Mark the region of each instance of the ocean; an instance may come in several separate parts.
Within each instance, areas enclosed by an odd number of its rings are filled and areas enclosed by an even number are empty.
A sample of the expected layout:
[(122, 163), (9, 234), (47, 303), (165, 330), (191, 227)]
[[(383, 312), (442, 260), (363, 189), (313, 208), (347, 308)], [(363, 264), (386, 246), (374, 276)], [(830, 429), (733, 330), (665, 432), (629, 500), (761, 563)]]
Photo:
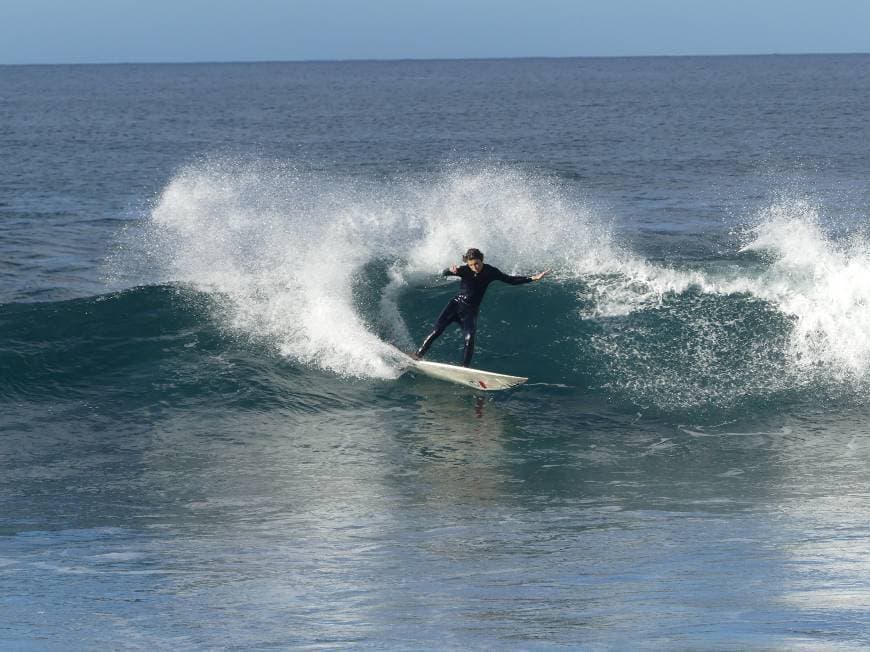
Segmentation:
[[(854, 650), (870, 647), (870, 153), (870, 55), (0, 67), (0, 648), (12, 650), (494, 649)], [(400, 353), (417, 347), (458, 285), (439, 274), (473, 246), (507, 274), (553, 273), (537, 284), (490, 286), (481, 311), (474, 366), (530, 378), (515, 391), (482, 393), (413, 374)], [(462, 333), (454, 327), (437, 340), (428, 359), (459, 363)]]

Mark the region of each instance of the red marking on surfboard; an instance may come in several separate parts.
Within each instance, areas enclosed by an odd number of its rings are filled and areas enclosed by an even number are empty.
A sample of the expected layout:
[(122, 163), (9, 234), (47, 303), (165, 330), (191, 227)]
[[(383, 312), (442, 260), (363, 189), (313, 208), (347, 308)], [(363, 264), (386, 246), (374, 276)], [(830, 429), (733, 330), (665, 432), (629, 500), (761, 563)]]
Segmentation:
[(485, 382), (481, 380), (478, 380), (478, 383), (482, 389), (487, 389), (487, 386)]

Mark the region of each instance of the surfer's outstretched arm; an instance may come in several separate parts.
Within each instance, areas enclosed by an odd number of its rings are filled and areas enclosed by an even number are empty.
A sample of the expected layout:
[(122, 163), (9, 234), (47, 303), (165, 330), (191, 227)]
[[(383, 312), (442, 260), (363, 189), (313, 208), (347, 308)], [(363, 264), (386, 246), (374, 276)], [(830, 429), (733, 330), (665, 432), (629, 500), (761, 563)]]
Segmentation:
[(546, 270), (531, 276), (513, 276), (506, 274), (495, 268), (493, 268), (495, 275), (493, 280), (498, 280), (511, 285), (516, 285), (539, 281), (552, 271), (550, 269)]

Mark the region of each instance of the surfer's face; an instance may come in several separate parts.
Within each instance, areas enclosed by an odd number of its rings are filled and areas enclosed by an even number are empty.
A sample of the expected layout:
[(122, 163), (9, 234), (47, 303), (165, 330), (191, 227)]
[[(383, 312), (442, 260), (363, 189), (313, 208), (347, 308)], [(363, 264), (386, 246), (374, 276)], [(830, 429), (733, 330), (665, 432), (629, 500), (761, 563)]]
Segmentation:
[(483, 266), (482, 260), (478, 259), (471, 259), (466, 262), (468, 266), (474, 273), (479, 273)]

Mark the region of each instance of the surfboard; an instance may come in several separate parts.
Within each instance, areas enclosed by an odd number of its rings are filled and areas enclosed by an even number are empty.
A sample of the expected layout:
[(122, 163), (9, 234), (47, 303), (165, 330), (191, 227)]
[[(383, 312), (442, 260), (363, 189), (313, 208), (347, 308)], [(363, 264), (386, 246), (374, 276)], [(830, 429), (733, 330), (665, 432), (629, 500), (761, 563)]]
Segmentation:
[(529, 378), (503, 374), (471, 368), (410, 358), (410, 368), (430, 377), (455, 383), (484, 391), (497, 391), (512, 388), (527, 382)]

